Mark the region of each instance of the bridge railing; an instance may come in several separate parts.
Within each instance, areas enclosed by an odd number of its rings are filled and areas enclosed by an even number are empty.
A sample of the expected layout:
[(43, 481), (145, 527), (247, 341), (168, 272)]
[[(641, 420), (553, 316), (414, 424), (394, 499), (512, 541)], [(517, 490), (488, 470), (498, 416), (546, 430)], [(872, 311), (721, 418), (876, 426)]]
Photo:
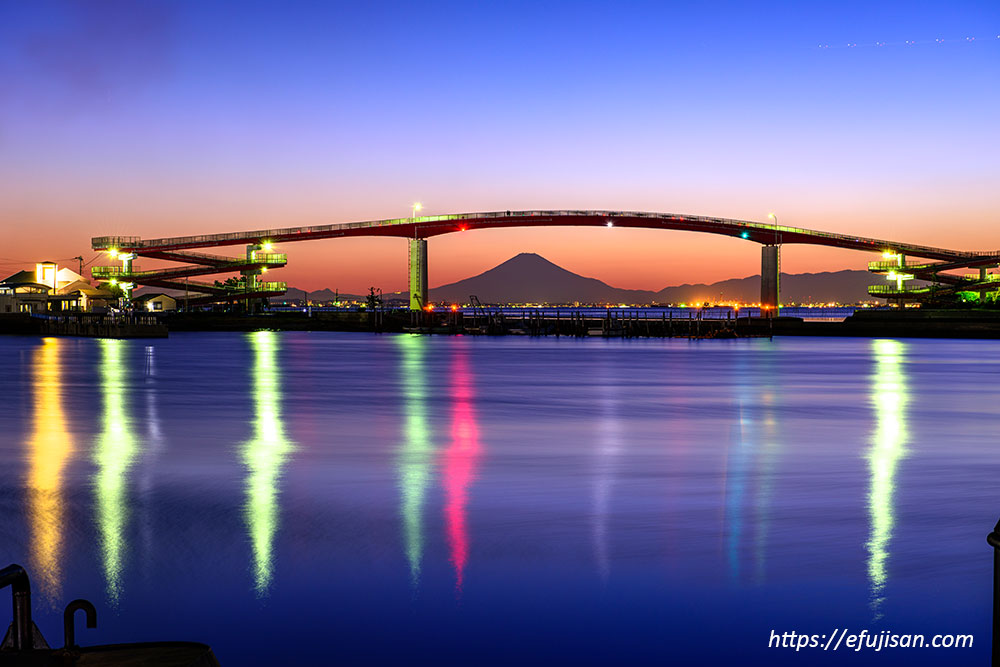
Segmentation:
[(928, 263), (905, 263), (901, 267), (897, 261), (876, 261), (868, 263), (868, 270), (871, 272), (885, 272), (894, 271), (905, 272), (930, 268), (934, 265)]
[(868, 287), (868, 294), (873, 295), (916, 294), (923, 294), (931, 291), (931, 287), (907, 286), (900, 288), (895, 285), (873, 285)]
[(245, 261), (245, 256), (239, 257), (200, 252), (189, 250), (171, 250), (164, 253), (170, 255), (170, 259), (174, 261), (181, 261), (183, 260), (196, 262), (200, 260), (207, 262), (217, 263), (221, 265), (230, 263), (234, 261)]
[(259, 263), (271, 265), (283, 264), (287, 264), (287, 254), (283, 253), (255, 253), (254, 258), (254, 263)]
[(113, 248), (131, 248), (136, 246), (141, 243), (141, 237), (135, 236), (106, 236), (102, 237), (96, 237), (92, 239), (92, 248), (96, 250), (105, 250)]
[(953, 257), (997, 257), (1000, 263), (1000, 251), (966, 252), (920, 245), (906, 244), (870, 238), (759, 222), (699, 216), (629, 211), (591, 210), (530, 210), (463, 213), (432, 216), (421, 216), (314, 226), (259, 230), (254, 231), (141, 240), (137, 237), (100, 237), (93, 239), (93, 247), (111, 247), (116, 244), (138, 250), (187, 245), (201, 246), (233, 244), (281, 237), (286, 241), (293, 241), (295, 236), (400, 225), (456, 221), (499, 220), (515, 217), (524, 218), (592, 217), (613, 219), (617, 217), (700, 223), (737, 232), (752, 231), (761, 234), (792, 234), (804, 237), (825, 238), (874, 250), (905, 250), (908, 254)]

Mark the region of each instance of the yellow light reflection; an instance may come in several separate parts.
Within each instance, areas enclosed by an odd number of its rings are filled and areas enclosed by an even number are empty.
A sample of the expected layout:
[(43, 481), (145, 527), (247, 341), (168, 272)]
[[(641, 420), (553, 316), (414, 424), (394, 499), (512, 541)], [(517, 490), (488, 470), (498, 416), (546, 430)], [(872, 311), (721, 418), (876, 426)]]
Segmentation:
[(425, 339), (417, 335), (407, 335), (396, 338), (402, 350), (401, 379), (406, 413), (403, 442), (400, 448), (397, 466), (400, 479), (401, 503), (404, 549), (410, 568), (412, 585), (418, 585), (424, 545), (422, 519), (422, 511), (427, 488), (431, 480), (433, 447), (431, 430), (427, 414), (426, 399), (427, 399), (424, 357)]
[(294, 448), (294, 443), (285, 436), (281, 412), (281, 373), (277, 360), (280, 340), (278, 332), (258, 331), (247, 335), (254, 354), (253, 375), (254, 436), (242, 447), (242, 459), (249, 472), (245, 487), (246, 498), (244, 513), (252, 546), (255, 590), (260, 597), (266, 595), (273, 577), (273, 544), (279, 521), (278, 487), (284, 462)]
[(62, 473), (75, 448), (67, 427), (62, 405), (62, 383), (61, 378), (64, 343), (55, 338), (46, 338), (33, 355), (33, 432), (29, 445), (29, 467), (27, 476), (28, 510), (31, 532), (31, 556), (34, 568), (32, 574), (42, 593), (52, 602), (61, 601), (61, 559), (64, 504), (62, 493)]
[(130, 344), (127, 340), (103, 339), (99, 341), (101, 353), (100, 372), (102, 403), (102, 431), (96, 442), (93, 456), (97, 467), (94, 483), (97, 497), (97, 513), (108, 598), (114, 603), (118, 601), (121, 591), (121, 572), (127, 545), (125, 534), (129, 513), (127, 484), (130, 469), (139, 449), (129, 414), (129, 397), (127, 371), (123, 358)]
[(876, 427), (867, 456), (869, 464), (870, 482), (869, 502), (870, 534), (866, 546), (869, 555), (867, 564), (872, 608), (877, 620), (882, 615), (880, 610), (887, 579), (888, 546), (894, 526), (893, 492), (895, 474), (898, 462), (905, 456), (907, 387), (904, 366), (906, 345), (902, 342), (893, 340), (876, 340), (871, 343), (876, 366), (871, 379), (870, 399), (875, 411)]

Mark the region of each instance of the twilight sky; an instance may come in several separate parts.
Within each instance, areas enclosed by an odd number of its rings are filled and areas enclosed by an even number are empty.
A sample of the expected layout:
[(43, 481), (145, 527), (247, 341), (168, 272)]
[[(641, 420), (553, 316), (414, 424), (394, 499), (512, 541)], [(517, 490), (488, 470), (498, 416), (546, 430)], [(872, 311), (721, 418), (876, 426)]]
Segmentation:
[[(599, 208), (661, 211), (763, 220), (772, 209), (784, 224), (966, 249), (1000, 249), (1000, 5), (996, 2), (523, 2), (250, 2), (95, 0), (72, 2), (0, 0), (0, 273), (6, 275), (36, 260), (91, 256), (89, 237), (117, 233), (153, 237), (405, 216), (414, 200), (424, 202), (425, 214), (533, 208)], [(536, 252), (567, 268), (621, 287), (655, 289), (683, 282), (707, 282), (759, 273), (759, 245), (678, 231), (561, 229), (479, 231), (430, 239), (430, 285), (466, 278), (523, 251)], [(373, 284), (388, 292), (406, 288), (406, 242), (401, 239), (349, 239), (283, 245), (290, 266), (270, 275), (298, 287), (360, 293)], [(794, 272), (864, 268), (868, 257), (848, 251), (785, 246), (782, 269)]]

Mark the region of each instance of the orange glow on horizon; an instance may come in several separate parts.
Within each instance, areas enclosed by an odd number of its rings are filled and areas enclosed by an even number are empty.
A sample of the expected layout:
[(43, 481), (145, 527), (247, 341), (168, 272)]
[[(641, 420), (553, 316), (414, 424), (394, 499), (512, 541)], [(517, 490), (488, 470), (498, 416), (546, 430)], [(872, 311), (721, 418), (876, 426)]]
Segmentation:
[[(604, 227), (478, 229), (432, 237), (428, 244), (430, 288), (478, 275), (522, 252), (535, 252), (567, 270), (625, 289), (661, 290), (665, 286), (714, 282), (760, 274), (760, 254), (757, 244), (740, 239), (688, 232), (618, 228), (610, 235)], [(327, 212), (321, 204), (306, 197), (284, 215), (267, 210), (278, 208), (278, 202), (248, 210), (253, 202), (205, 205), (204, 209), (181, 201), (132, 202), (127, 195), (115, 200), (114, 224), (57, 207), (41, 210), (39, 201), (28, 200), (14, 192), (6, 205), (24, 213), (8, 232), (9, 255), (26, 259), (30, 265), (3, 267), (10, 274), (51, 257), (92, 256), (89, 238), (106, 233), (133, 234), (147, 238), (256, 229), (397, 217), (396, 209), (383, 211), (360, 202), (339, 211)], [(985, 250), (1000, 248), (1000, 231), (988, 223), (987, 205), (973, 201), (952, 211), (943, 205), (917, 211), (913, 201), (890, 210), (877, 206), (860, 212), (843, 204), (783, 205), (782, 224), (841, 233), (863, 233), (880, 238), (962, 249)], [(364, 295), (373, 283), (387, 293), (407, 291), (406, 239), (391, 237), (331, 239), (281, 245), (288, 254), (288, 267), (268, 273), (292, 287), (310, 290), (328, 288), (346, 294)], [(872, 253), (789, 244), (782, 253), (782, 271), (793, 273), (867, 269)], [(767, 207), (751, 201), (744, 206), (729, 201), (711, 206), (692, 200), (671, 205), (637, 198), (617, 208), (657, 211), (685, 208), (701, 214), (750, 218)], [(507, 202), (497, 197), (497, 207), (462, 198), (432, 213), (507, 208)], [(206, 250), (235, 256), (240, 252), (237, 246)], [(137, 269), (156, 268), (155, 260), (136, 259)], [(519, 209), (538, 204), (553, 208), (552, 202), (527, 200)], [(940, 225), (942, 216), (963, 221), (953, 226)], [(83, 195), (68, 199), (86, 208)], [(613, 200), (592, 202), (610, 209)], [(253, 197), (267, 201), (266, 189)], [(564, 200), (573, 208), (577, 199), (567, 196)]]

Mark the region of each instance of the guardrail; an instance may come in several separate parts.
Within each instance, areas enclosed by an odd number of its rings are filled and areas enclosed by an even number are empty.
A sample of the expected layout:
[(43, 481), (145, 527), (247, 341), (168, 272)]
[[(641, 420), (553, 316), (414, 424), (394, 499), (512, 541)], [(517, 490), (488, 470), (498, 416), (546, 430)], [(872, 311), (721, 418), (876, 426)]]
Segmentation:
[(255, 253), (253, 263), (259, 263), (271, 265), (283, 264), (287, 264), (287, 253)]
[(931, 291), (931, 287), (912, 287), (904, 286), (900, 288), (894, 285), (873, 285), (868, 287), (868, 293), (871, 295), (884, 295), (925, 294)]
[(926, 263), (916, 263), (910, 264), (906, 263), (901, 266), (895, 261), (877, 261), (868, 263), (868, 271), (879, 273), (892, 271), (907, 272), (915, 270), (920, 270), (929, 268), (933, 265)]
[(102, 237), (96, 237), (92, 239), (92, 249), (107, 249), (124, 247), (129, 248), (135, 247), (141, 243), (141, 237), (135, 236), (106, 236)]
[(122, 267), (110, 266), (95, 266), (91, 268), (91, 274), (93, 278), (108, 277), (117, 277), (123, 275), (124, 270)]
[(159, 324), (159, 320), (156, 315), (145, 314), (139, 311), (132, 311), (128, 312), (106, 313), (71, 312), (58, 314), (31, 313), (30, 318), (59, 323), (80, 323), (102, 325), (152, 325)]

